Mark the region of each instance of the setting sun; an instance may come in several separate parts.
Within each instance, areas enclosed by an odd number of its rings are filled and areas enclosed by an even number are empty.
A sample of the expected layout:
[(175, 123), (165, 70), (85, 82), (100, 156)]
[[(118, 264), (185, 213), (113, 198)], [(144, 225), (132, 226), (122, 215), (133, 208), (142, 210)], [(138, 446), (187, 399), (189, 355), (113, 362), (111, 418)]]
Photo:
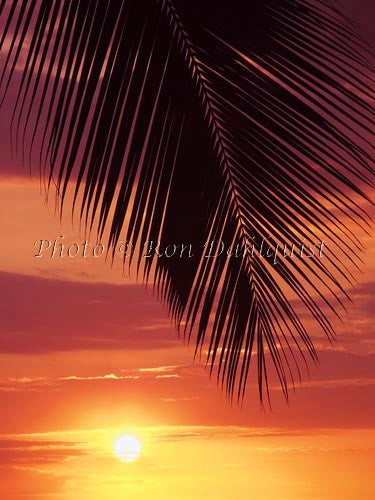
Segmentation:
[(136, 437), (132, 435), (125, 435), (117, 438), (114, 443), (113, 448), (114, 454), (121, 460), (128, 463), (135, 460), (139, 457), (142, 448), (140, 440)]

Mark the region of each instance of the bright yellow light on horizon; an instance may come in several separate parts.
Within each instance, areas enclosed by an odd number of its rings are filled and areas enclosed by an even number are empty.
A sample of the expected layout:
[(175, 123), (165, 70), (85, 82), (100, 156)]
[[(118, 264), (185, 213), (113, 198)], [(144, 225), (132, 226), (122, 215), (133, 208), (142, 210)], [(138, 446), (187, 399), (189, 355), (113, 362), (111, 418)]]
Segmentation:
[(113, 448), (114, 453), (118, 458), (124, 462), (128, 463), (133, 461), (137, 459), (141, 452), (142, 446), (140, 440), (136, 436), (132, 435), (124, 435), (117, 438), (114, 443)]

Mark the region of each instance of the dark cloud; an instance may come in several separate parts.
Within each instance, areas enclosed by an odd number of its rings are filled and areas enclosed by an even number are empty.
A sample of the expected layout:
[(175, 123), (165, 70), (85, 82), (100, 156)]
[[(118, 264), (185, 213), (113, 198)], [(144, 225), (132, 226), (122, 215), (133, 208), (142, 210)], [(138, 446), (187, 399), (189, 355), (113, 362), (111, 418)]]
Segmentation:
[(373, 45), (375, 45), (375, 25), (374, 21), (375, 17), (375, 2), (372, 0), (341, 0), (342, 12), (347, 15), (350, 19), (358, 24), (365, 32), (361, 34)]
[(12, 439), (6, 438), (4, 439), (0, 438), (0, 450), (7, 449), (19, 449), (17, 448), (27, 449), (35, 447), (41, 448), (46, 447), (71, 447), (74, 445), (83, 444), (80, 442), (65, 441), (43, 440), (17, 439)]
[(327, 350), (319, 352), (319, 366), (312, 374), (312, 379), (317, 380), (333, 380), (362, 379), (375, 378), (375, 353), (357, 354), (339, 350)]
[[(5, 353), (43, 353), (55, 351), (66, 351), (90, 349), (153, 349), (177, 345), (178, 341), (174, 328), (170, 326), (165, 313), (150, 291), (146, 293), (143, 286), (133, 285), (117, 285), (77, 283), (4, 273), (0, 273), (1, 302), (0, 307), (0, 352)], [(142, 328), (153, 324), (157, 325), (156, 329)]]
[(85, 454), (83, 450), (75, 448), (78, 443), (71, 442), (53, 441), (18, 440), (0, 439), (0, 466), (23, 465), (31, 465), (52, 464), (63, 460), (69, 457), (75, 457)]
[(186, 432), (184, 429), (179, 432), (161, 434), (160, 436), (156, 436), (155, 439), (159, 441), (176, 441), (198, 439), (209, 439), (228, 438), (235, 439), (250, 438), (283, 437), (302, 436), (311, 435), (312, 431), (293, 429), (271, 428), (249, 428), (233, 426), (225, 427), (206, 426), (201, 427), (197, 426), (193, 431)]

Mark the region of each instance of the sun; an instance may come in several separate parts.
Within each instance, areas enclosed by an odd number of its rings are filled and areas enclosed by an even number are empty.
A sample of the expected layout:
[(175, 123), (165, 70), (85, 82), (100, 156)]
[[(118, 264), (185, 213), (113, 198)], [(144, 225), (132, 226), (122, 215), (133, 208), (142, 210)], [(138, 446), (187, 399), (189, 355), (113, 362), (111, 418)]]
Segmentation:
[(132, 435), (123, 435), (116, 439), (113, 445), (113, 451), (116, 456), (117, 457), (124, 462), (128, 463), (133, 461), (137, 459), (141, 452), (142, 446), (140, 440), (136, 436)]

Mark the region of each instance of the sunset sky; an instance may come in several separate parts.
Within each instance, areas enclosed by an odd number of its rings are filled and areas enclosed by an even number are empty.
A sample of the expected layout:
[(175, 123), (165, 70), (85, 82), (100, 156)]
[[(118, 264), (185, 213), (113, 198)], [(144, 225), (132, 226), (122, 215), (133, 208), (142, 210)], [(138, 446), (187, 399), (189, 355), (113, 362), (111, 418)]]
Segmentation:
[[(64, 244), (85, 241), (75, 219), (73, 226), (68, 213), (61, 224), (54, 212), (53, 199), (46, 205), (36, 168), (31, 178), (28, 169), (10, 155), (9, 122), (12, 105), (10, 98), (0, 115), (0, 443), (0, 499), (48, 499), (77, 500), (128, 499), (347, 500), (375, 498), (374, 464), (375, 456), (375, 334), (374, 330), (375, 246), (373, 235), (361, 238), (366, 250), (362, 257), (364, 263), (342, 322), (336, 321), (337, 341), (332, 345), (318, 332), (310, 332), (319, 353), (320, 366), (312, 366), (286, 404), (277, 384), (271, 384), (272, 410), (261, 408), (253, 379), (242, 408), (229, 404), (214, 378), (210, 379), (203, 360), (193, 360), (193, 350), (179, 338), (164, 309), (148, 289), (122, 273), (121, 259), (117, 259), (112, 267), (103, 257), (71, 258), (35, 258), (38, 240), (54, 240), (64, 234)], [(344, 1), (346, 12), (368, 29), (368, 38), (375, 41), (374, 25), (375, 2), (368, 0)], [(139, 459), (125, 464), (114, 455), (114, 439), (125, 434), (137, 436), (143, 446)]]

